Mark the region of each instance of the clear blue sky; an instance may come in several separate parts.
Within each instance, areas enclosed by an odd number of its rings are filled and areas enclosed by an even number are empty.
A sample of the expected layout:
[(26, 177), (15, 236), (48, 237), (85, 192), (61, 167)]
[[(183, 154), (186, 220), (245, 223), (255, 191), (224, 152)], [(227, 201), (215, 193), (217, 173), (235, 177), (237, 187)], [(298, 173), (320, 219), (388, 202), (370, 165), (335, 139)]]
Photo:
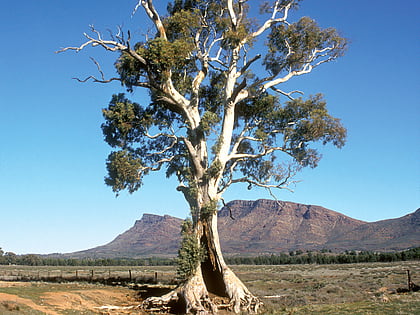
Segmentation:
[[(122, 24), (138, 36), (147, 32), (147, 27), (140, 28), (146, 17), (140, 12), (131, 19), (131, 13), (136, 1), (85, 0), (63, 1), (42, 0), (4, 1), (0, 11), (0, 28), (3, 34), (0, 55), (0, 248), (20, 254), (31, 253), (70, 252), (105, 244), (130, 227), (145, 213), (186, 217), (188, 209), (180, 194), (175, 191), (175, 182), (158, 175), (146, 178), (145, 186), (135, 194), (122, 193), (118, 199), (104, 183), (105, 160), (110, 150), (104, 142), (100, 128), (102, 122), (101, 109), (107, 105), (113, 93), (124, 92), (118, 84), (104, 85), (89, 83), (82, 84), (70, 79), (97, 73), (88, 56), (94, 56), (110, 76), (115, 55), (107, 55), (97, 48), (78, 53), (54, 54), (61, 47), (81, 44), (90, 23), (103, 30)], [(420, 205), (419, 62), (420, 50), (419, 1), (361, 0), (306, 0), (298, 14), (314, 17), (322, 27), (332, 26), (337, 28), (352, 42), (346, 56), (333, 63), (319, 68), (312, 74), (294, 81), (291, 87), (305, 91), (306, 95), (318, 92), (324, 93), (333, 115), (341, 118), (348, 131), (348, 142), (342, 150), (326, 147), (323, 151), (324, 157), (318, 168), (304, 171), (297, 176), (300, 181), (293, 193), (282, 191), (277, 194), (279, 199), (323, 206), (361, 220), (374, 221), (398, 217), (415, 211)], [(225, 195), (225, 200), (271, 198), (265, 190), (234, 189)], [(131, 98), (140, 102), (146, 99), (146, 92), (138, 89)]]

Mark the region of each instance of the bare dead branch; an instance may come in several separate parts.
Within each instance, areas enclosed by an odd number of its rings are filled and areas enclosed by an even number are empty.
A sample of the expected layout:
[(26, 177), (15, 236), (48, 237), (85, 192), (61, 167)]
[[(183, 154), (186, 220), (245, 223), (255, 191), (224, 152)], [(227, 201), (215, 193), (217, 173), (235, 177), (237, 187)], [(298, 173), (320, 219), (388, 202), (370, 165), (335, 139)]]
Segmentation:
[(77, 47), (65, 47), (55, 53), (66, 52), (64, 51), (72, 50), (78, 52), (89, 46), (95, 47), (100, 46), (106, 50), (111, 52), (122, 51), (126, 52), (141, 63), (143, 67), (147, 67), (147, 63), (145, 59), (138, 54), (135, 50), (130, 49), (126, 41), (121, 42), (113, 40), (106, 40), (102, 39), (102, 35), (91, 25), (91, 29), (92, 33), (96, 34), (97, 38), (94, 38), (86, 33), (83, 35), (89, 40)]
[(239, 75), (240, 75), (244, 74), (247, 70), (252, 64), (253, 63), (257, 60), (261, 58), (261, 55), (259, 54), (257, 55), (246, 63), (244, 67), (239, 71)]
[(102, 80), (105, 80), (105, 77), (103, 72), (98, 62), (92, 57), (89, 58), (94, 62), (97, 67), (98, 71), (101, 75)]
[(271, 87), (272, 90), (276, 92), (285, 96), (291, 100), (293, 100), (296, 98), (292, 97), (292, 95), (298, 93), (296, 94), (300, 94), (303, 95), (304, 93), (302, 91), (296, 90), (289, 92), (284, 92), (284, 91), (274, 87)]
[(119, 78), (114, 77), (109, 79), (103, 80), (99, 79), (92, 75), (90, 76), (89, 76), (84, 79), (76, 78), (71, 78), (78, 81), (79, 82), (84, 83), (90, 80), (91, 80), (96, 83), (109, 83), (115, 81), (121, 81), (121, 79)]
[(229, 215), (232, 220), (236, 220), (235, 219), (233, 216), (231, 207), (226, 204), (224, 198), (221, 197), (220, 200), (222, 201), (223, 207), (226, 207), (229, 211)]

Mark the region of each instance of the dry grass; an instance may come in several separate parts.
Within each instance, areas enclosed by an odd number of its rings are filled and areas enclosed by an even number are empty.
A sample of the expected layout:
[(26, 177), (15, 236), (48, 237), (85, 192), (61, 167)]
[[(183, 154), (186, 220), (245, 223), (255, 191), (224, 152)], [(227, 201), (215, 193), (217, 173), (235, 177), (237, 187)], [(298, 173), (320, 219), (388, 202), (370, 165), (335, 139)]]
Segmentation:
[(420, 292), (404, 294), (395, 294), (396, 288), (407, 288), (407, 279), (406, 270), (411, 269), (413, 283), (420, 283), (420, 262), (399, 262), (397, 263), (377, 263), (338, 265), (248, 266), (233, 266), (234, 270), (246, 284), (252, 292), (261, 297), (266, 307), (266, 314), (420, 314)]
[[(407, 288), (407, 268), (411, 271), (413, 283), (420, 284), (420, 262), (396, 262), (394, 263), (375, 263), (340, 265), (292, 265), (270, 266), (232, 266), (233, 269), (254, 294), (260, 296), (265, 305), (264, 314), (353, 314), (420, 314), (420, 292), (400, 294), (395, 293), (396, 288)], [(58, 305), (56, 300), (53, 304), (47, 297), (60, 295), (70, 297), (77, 293), (92, 304), (101, 305), (98, 295), (91, 296), (82, 292), (92, 292), (96, 290), (110, 290), (108, 298), (118, 291), (121, 295), (114, 300), (117, 305), (123, 305), (125, 299), (125, 294), (132, 299), (136, 293), (127, 288), (111, 287), (89, 284), (57, 284), (34, 282), (25, 284), (5, 282), (0, 287), (0, 293), (14, 295), (21, 299), (5, 299), (0, 302), (0, 314), (39, 314), (36, 310), (23, 303), (24, 299), (32, 301), (37, 305), (41, 305), (61, 314), (81, 314), (81, 308), (72, 310), (70, 303), (64, 312)], [(153, 275), (157, 272), (161, 281), (166, 283), (173, 279), (175, 272), (175, 267), (149, 267), (93, 267), (98, 275), (112, 272), (124, 274), (130, 268), (137, 275)], [(31, 267), (7, 266), (7, 271), (15, 274), (29, 272), (74, 272), (75, 268), (55, 267)], [(97, 313), (91, 310), (82, 311), (85, 315)], [(0, 274), (6, 268), (0, 267)], [(103, 305), (110, 304), (105, 299)], [(137, 303), (134, 299), (131, 303)]]

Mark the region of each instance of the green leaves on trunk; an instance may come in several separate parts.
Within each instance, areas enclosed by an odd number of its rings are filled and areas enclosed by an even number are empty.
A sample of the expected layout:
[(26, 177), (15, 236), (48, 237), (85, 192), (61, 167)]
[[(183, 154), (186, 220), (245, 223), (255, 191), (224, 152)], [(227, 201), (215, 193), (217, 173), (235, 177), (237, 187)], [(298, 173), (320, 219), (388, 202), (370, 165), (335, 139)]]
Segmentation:
[(199, 265), (204, 259), (206, 257), (206, 253), (205, 249), (200, 246), (196, 235), (193, 230), (193, 225), (192, 220), (188, 219), (183, 222), (181, 234), (182, 234), (182, 239), (180, 248), (178, 252), (177, 261), (177, 275), (180, 280), (187, 280), (192, 277), (194, 273)]

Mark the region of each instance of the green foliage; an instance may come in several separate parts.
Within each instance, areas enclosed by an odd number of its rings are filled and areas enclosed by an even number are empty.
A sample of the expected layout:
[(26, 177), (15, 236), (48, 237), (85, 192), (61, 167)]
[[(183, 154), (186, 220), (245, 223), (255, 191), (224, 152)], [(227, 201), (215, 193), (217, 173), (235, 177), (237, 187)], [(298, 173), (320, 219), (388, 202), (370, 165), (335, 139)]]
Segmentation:
[(196, 235), (193, 230), (193, 224), (191, 220), (188, 219), (183, 222), (182, 227), (182, 237), (181, 246), (178, 252), (177, 263), (177, 275), (180, 280), (186, 280), (192, 277), (198, 266), (204, 259), (205, 255), (205, 250), (200, 246)]
[(141, 183), (142, 167), (141, 160), (133, 156), (134, 155), (125, 150), (113, 152), (108, 156), (107, 165), (108, 175), (105, 179), (106, 184), (112, 187), (113, 191), (118, 193), (120, 191), (126, 189), (131, 193), (135, 191), (141, 186), (142, 182)]
[(212, 130), (213, 126), (214, 126), (220, 122), (221, 118), (215, 113), (210, 111), (206, 111), (202, 116), (202, 118), (200, 122), (200, 127), (201, 131), (205, 133), (207, 136)]
[(279, 24), (271, 28), (268, 45), (269, 51), (264, 60), (264, 64), (267, 70), (270, 70), (273, 74), (277, 74), (285, 69), (289, 69), (293, 71), (301, 69), (312, 57), (315, 62), (319, 57), (314, 57), (314, 51), (323, 51), (323, 56), (328, 56), (333, 59), (342, 56), (347, 46), (346, 40), (338, 34), (336, 30), (332, 28), (322, 29), (318, 26), (316, 22), (308, 17), (303, 17), (297, 22), (289, 25), (283, 24)]
[(242, 102), (239, 107), (238, 116), (243, 118), (253, 129), (252, 137), (259, 140), (257, 145), (252, 141), (243, 140), (237, 152), (252, 155), (262, 151), (261, 147), (268, 148), (277, 146), (282, 142), (282, 152), (286, 153), (293, 158), (292, 163), (285, 163), (278, 159), (278, 155), (275, 151), (263, 157), (239, 160), (238, 170), (248, 178), (254, 181), (264, 183), (274, 179), (274, 182), (280, 182), (289, 175), (291, 170), (295, 172), (305, 166), (316, 167), (320, 159), (319, 153), (308, 145), (315, 142), (320, 142), (324, 144), (331, 143), (339, 148), (344, 145), (346, 137), (346, 130), (338, 119), (330, 116), (326, 108), (326, 103), (321, 94), (309, 97), (306, 101), (300, 98), (289, 101), (282, 105), (277, 97), (266, 94), (258, 98)]
[(224, 101), (222, 92), (224, 87), (226, 83), (226, 78), (223, 73), (218, 72), (214, 71), (210, 71), (208, 76), (209, 78), (209, 85), (203, 85), (201, 91), (200, 95), (202, 100), (201, 104), (204, 112), (208, 112), (207, 111), (215, 113), (220, 116), (222, 112)]
[(209, 179), (212, 178), (214, 178), (219, 174), (223, 167), (220, 161), (219, 160), (215, 160), (211, 165), (206, 172), (205, 177)]
[(126, 52), (122, 52), (115, 64), (116, 69), (121, 79), (121, 83), (126, 86), (128, 91), (132, 92), (134, 87), (144, 76), (149, 75), (157, 83), (161, 83), (168, 79), (170, 74), (176, 86), (181, 92), (186, 93), (191, 84), (192, 78), (189, 72), (194, 72), (195, 65), (192, 60), (191, 55), (195, 47), (192, 37), (185, 37), (169, 41), (160, 37), (157, 37), (145, 43), (140, 43), (136, 44), (136, 53), (146, 60), (148, 66), (146, 68), (135, 58)]
[(250, 100), (244, 101), (238, 104), (238, 107), (236, 113), (238, 119), (242, 118), (246, 121), (254, 120), (258, 118), (262, 118), (263, 119), (270, 116), (279, 104), (279, 100), (276, 96), (268, 94), (269, 93), (265, 93), (256, 98)]
[[(113, 95), (113, 96), (107, 108), (102, 110), (106, 122), (101, 125), (105, 140), (109, 145), (115, 148), (120, 148), (121, 150), (113, 152), (108, 156), (107, 165), (108, 175), (105, 179), (105, 183), (113, 188), (113, 192), (117, 192), (126, 189), (131, 193), (137, 190), (142, 184), (142, 176), (147, 175), (150, 169), (154, 168), (155, 164), (163, 157), (172, 157), (172, 162), (168, 164), (167, 175), (170, 176), (176, 174), (180, 180), (188, 182), (188, 180), (191, 176), (191, 171), (188, 161), (189, 158), (187, 154), (178, 143), (174, 143), (172, 138), (165, 137), (149, 138), (148, 133), (151, 128), (164, 129), (176, 120), (175, 114), (162, 106), (159, 101), (153, 102), (146, 107), (140, 105), (132, 102), (127, 99), (124, 94)], [(169, 146), (172, 146), (170, 150), (163, 150)], [(154, 153), (165, 151), (161, 154)]]
[(252, 30), (252, 26), (251, 22), (246, 24), (242, 24), (238, 27), (234, 29), (231, 27), (227, 28), (223, 34), (223, 40), (222, 45), (227, 49), (233, 49), (238, 46), (239, 46), (241, 42), (245, 41), (247, 39), (249, 45), (251, 40), (251, 39), (248, 38)]
[(107, 109), (103, 109), (103, 116), (106, 122), (101, 127), (107, 143), (112, 147), (117, 147), (126, 148), (128, 144), (132, 144), (141, 141), (141, 138), (152, 122), (151, 118), (151, 114), (146, 112), (139, 104), (130, 102), (123, 94), (112, 95), (112, 99)]
[(321, 94), (309, 98), (308, 100), (298, 99), (288, 102), (284, 108), (277, 113), (279, 118), (277, 126), (284, 127), (284, 139), (287, 144), (288, 152), (293, 155), (298, 162), (303, 166), (307, 166), (316, 167), (319, 160), (319, 155), (315, 150), (308, 148), (308, 143), (320, 141), (324, 144), (331, 143), (340, 149), (344, 145), (346, 137), (346, 130), (342, 125), (339, 119), (335, 118), (328, 114), (326, 107), (326, 103), (323, 99)]
[[(271, 255), (252, 257), (226, 257), (227, 263), (233, 265), (272, 265), (295, 264), (337, 264), (358, 263), (381, 262), (414, 261), (420, 261), (420, 247), (397, 252), (380, 252), (362, 251), (360, 252), (348, 251), (341, 253), (331, 253), (321, 249), (321, 252), (304, 253), (300, 250), (296, 251), (291, 251), (289, 254), (281, 253), (277, 255)], [(9, 264), (36, 266), (162, 266), (179, 264), (179, 259), (150, 257), (146, 258), (85, 258), (77, 259), (71, 258), (49, 257), (31, 254), (27, 255), (17, 255), (11, 252), (7, 252), (0, 256), (0, 265), (11, 265)], [(192, 251), (197, 251), (194, 256), (196, 260), (201, 261), (204, 254), (204, 250), (199, 250), (195, 247)], [(183, 224), (187, 225), (186, 230), (191, 229), (191, 221)], [(191, 270), (192, 266), (188, 267), (187, 263), (187, 270)], [(184, 257), (189, 257), (183, 253)]]
[[(298, 7), (299, 2), (303, 1), (301, 0), (280, 0), (278, 4), (279, 7), (284, 7), (290, 4), (292, 9), (297, 9)], [(268, 1), (265, 1), (260, 4), (260, 14), (271, 14), (272, 10), (272, 2)]]
[[(250, 3), (234, 1), (233, 8), (237, 15), (237, 22), (233, 24), (225, 1), (175, 0), (167, 5), (168, 14), (160, 17), (165, 31), (161, 32), (122, 51), (115, 65), (123, 85), (131, 92), (137, 86), (148, 89), (151, 99), (149, 104), (141, 105), (130, 101), (122, 94), (114, 95), (107, 109), (103, 110), (105, 122), (102, 126), (105, 139), (112, 147), (122, 149), (110, 154), (107, 162), (108, 176), (105, 181), (116, 193), (125, 188), (131, 193), (141, 186), (142, 176), (165, 167), (167, 177), (175, 175), (181, 184), (179, 189), (187, 199), (194, 215), (202, 210), (197, 200), (198, 186), (222, 174), (220, 192), (233, 182), (249, 180), (250, 189), (254, 183), (275, 185), (289, 179), (291, 174), (303, 167), (316, 167), (321, 155), (313, 147), (313, 143), (332, 144), (339, 148), (345, 144), (346, 132), (340, 121), (329, 114), (326, 108), (326, 103), (320, 95), (312, 96), (307, 99), (299, 98), (285, 102), (274, 92), (263, 85), (281, 75), (311, 67), (334, 59), (342, 55), (346, 48), (346, 40), (333, 28), (321, 29), (314, 20), (304, 17), (294, 23), (273, 23), (271, 28), (260, 35), (268, 35), (265, 47), (257, 52), (252, 51), (252, 41), (249, 37), (256, 28), (256, 22), (248, 15)], [(222, 139), (223, 122), (232, 120), (224, 118), (228, 106), (235, 109), (232, 139)], [(230, 142), (230, 149), (238, 147), (237, 152), (230, 152), (233, 159), (222, 165), (218, 156), (221, 146)], [(292, 8), (297, 8), (299, 1), (283, 0), (277, 2), (277, 8), (283, 8), (293, 3)], [(262, 15), (272, 13), (272, 5), (262, 4)], [(228, 82), (228, 78), (233, 78), (235, 72), (238, 76), (235, 82)], [(234, 160), (236, 153), (246, 156)], [(242, 101), (235, 103), (243, 95), (248, 95)], [(261, 61), (266, 71), (261, 69)]]
[(196, 31), (201, 26), (200, 17), (200, 10), (191, 8), (189, 9), (184, 9), (173, 12), (170, 16), (166, 17), (164, 21), (168, 36), (168, 40), (171, 41), (180, 40), (180, 39), (189, 41), (193, 38)]
[(12, 252), (4, 252), (2, 249), (0, 252), (0, 265), (12, 265), (17, 263), (18, 259), (19, 256)]
[[(140, 62), (136, 59), (132, 57), (129, 53), (125, 52), (121, 52), (119, 57), (114, 64), (116, 70), (119, 75), (121, 84), (126, 87), (129, 92), (133, 92), (133, 88), (144, 74), (146, 70)], [(140, 43), (135, 46), (139, 47), (141, 45)]]
[(220, 137), (219, 136), (217, 140), (214, 144), (211, 149), (212, 153), (215, 155), (219, 153), (221, 148), (223, 144), (223, 139)]
[[(169, 2), (167, 6), (167, 10), (169, 14), (170, 15), (174, 15), (179, 12), (182, 11), (191, 11), (198, 8), (202, 8), (208, 4), (208, 1), (200, 0), (174, 0), (173, 2)], [(221, 2), (219, 1), (213, 1), (216, 2)]]
[(308, 252), (305, 254), (301, 251), (292, 251), (288, 254), (270, 255), (254, 257), (227, 257), (226, 260), (228, 264), (241, 265), (241, 264), (250, 265), (271, 265), (294, 264), (338, 264), (357, 263), (384, 262), (407, 261), (409, 260), (418, 261), (420, 260), (420, 248), (416, 247), (408, 250), (397, 252), (383, 252), (359, 251), (361, 252), (348, 251), (339, 254), (325, 253), (324, 251), (318, 252)]
[(188, 59), (194, 46), (190, 38), (186, 39), (177, 39), (172, 42), (158, 37), (147, 42), (147, 45), (143, 49), (139, 51), (141, 55), (145, 57), (154, 73), (164, 73), (169, 70), (182, 68), (188, 61)]
[(215, 200), (211, 200), (211, 201), (201, 207), (200, 212), (200, 216), (202, 220), (206, 220), (216, 213), (217, 211), (217, 201)]
[(77, 258), (79, 259), (71, 258), (48, 257), (32, 254), (27, 255), (13, 255), (15, 256), (8, 255), (0, 256), (0, 265), (11, 265), (9, 264), (27, 266), (171, 266), (176, 264), (175, 259), (171, 258), (146, 257), (144, 258), (126, 258), (122, 257), (116, 258)]

